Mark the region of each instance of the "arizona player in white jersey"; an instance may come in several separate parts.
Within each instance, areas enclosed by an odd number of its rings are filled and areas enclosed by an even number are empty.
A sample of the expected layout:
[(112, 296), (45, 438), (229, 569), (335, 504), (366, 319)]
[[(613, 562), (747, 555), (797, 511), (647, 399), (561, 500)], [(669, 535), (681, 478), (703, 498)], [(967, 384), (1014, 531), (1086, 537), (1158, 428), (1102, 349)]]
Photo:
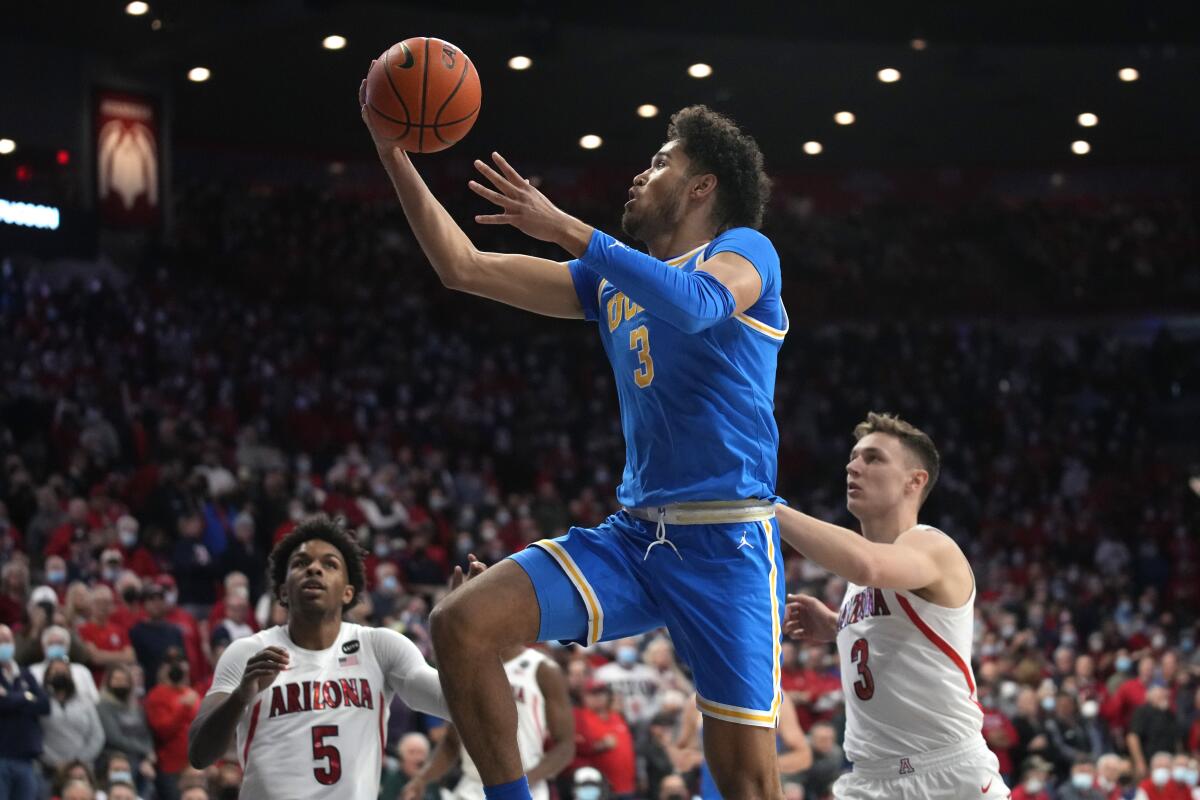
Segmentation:
[(971, 665), (971, 653), (975, 580), (966, 556), (948, 535), (916, 521), (918, 512), (937, 479), (941, 458), (928, 435), (893, 415), (871, 413), (854, 430), (856, 442), (847, 465), (847, 508), (861, 523), (862, 535), (783, 507), (776, 508), (781, 537), (811, 560), (850, 582), (839, 614), (806, 595), (790, 595), (784, 632), (793, 637), (818, 641), (837, 641), (846, 711), (845, 751), (854, 769), (834, 784), (834, 797), (840, 800), (956, 800), (1010, 797), (995, 756), (988, 750), (981, 733), (983, 718)]
[[(533, 800), (550, 800), (549, 781), (570, 764), (575, 754), (575, 734), (574, 717), (565, 679), (559, 666), (550, 658), (536, 649), (516, 646), (499, 654), (512, 689), (517, 712), (517, 740), (523, 768), (527, 776)], [(423, 797), (427, 784), (441, 779), (461, 759), (462, 776), (452, 793), (455, 800), (484, 800), (484, 783), (477, 768), (467, 752), (453, 726), (447, 726), (447, 731), (423, 769), (405, 787), (402, 800), (418, 800)]]
[(236, 731), (236, 753), (244, 772), (241, 797), (340, 800), (376, 800), (379, 790), (388, 708), (395, 693), (416, 710), (449, 719), (436, 671), (427, 664), (414, 644), (395, 631), (342, 622), (343, 613), (355, 604), (366, 583), (362, 558), (356, 542), (339, 524), (322, 515), (305, 520), (276, 546), (270, 557), (273, 590), (288, 611), (288, 623), (233, 642), (219, 659), (212, 684), (189, 731), (189, 762), (203, 769), (225, 755)]

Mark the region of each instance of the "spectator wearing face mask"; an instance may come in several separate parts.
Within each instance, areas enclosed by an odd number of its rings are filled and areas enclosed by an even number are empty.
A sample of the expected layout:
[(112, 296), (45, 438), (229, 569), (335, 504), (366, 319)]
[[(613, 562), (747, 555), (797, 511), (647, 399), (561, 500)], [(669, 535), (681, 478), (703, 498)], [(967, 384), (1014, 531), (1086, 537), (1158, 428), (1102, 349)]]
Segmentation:
[(380, 561), (375, 568), (374, 574), (375, 578), (374, 590), (370, 593), (377, 620), (384, 620), (397, 614), (400, 609), (400, 602), (402, 598), (402, 587), (399, 577), (399, 569), (395, 563), (388, 561)]
[(1106, 800), (1106, 795), (1097, 785), (1096, 767), (1088, 760), (1080, 757), (1072, 766), (1070, 775), (1068, 780), (1059, 785), (1054, 800)]
[(572, 778), (573, 793), (573, 800), (607, 800), (609, 795), (607, 783), (599, 770), (593, 767), (583, 767), (575, 771)]
[(96, 800), (120, 800), (123, 794), (118, 787), (123, 786), (128, 787), (133, 800), (139, 800), (135, 782), (135, 777), (129, 758), (122, 752), (110, 750), (104, 760), (104, 767), (98, 775), (100, 785), (96, 793)]
[[(1137, 674), (1126, 678), (1112, 691), (1102, 707), (1101, 712), (1110, 725), (1122, 735), (1127, 731), (1131, 723), (1131, 719), (1136, 709), (1145, 703), (1147, 692), (1150, 686), (1156, 664), (1152, 657), (1146, 655), (1137, 663)], [(1127, 655), (1119, 655), (1116, 664), (1118, 674), (1127, 675), (1131, 667), (1131, 661)]]
[(184, 638), (177, 626), (166, 619), (168, 609), (165, 599), (163, 587), (156, 583), (151, 583), (146, 586), (143, 597), (143, 601), (146, 617), (133, 626), (130, 632), (130, 637), (147, 686), (153, 686), (157, 678), (160, 666), (165, 662), (168, 651), (174, 648), (184, 653)]
[(1047, 787), (1047, 781), (1051, 767), (1050, 763), (1043, 759), (1035, 756), (1029, 759), (1022, 770), (1021, 783), (1012, 791), (1011, 800), (1050, 800), (1051, 796)]
[(36, 795), (37, 779), (34, 762), (41, 754), (43, 746), (43, 734), (39, 718), (50, 713), (49, 701), (40, 683), (27, 668), (20, 667), (14, 659), (15, 646), (12, 632), (7, 625), (0, 624), (0, 787), (7, 787), (8, 796), (14, 798), (32, 797)]
[(146, 696), (145, 705), (147, 720), (155, 738), (158, 774), (157, 783), (159, 794), (170, 800), (178, 797), (178, 778), (187, 766), (188, 730), (198, 711), (200, 697), (188, 681), (188, 664), (180, 651), (172, 654), (162, 668), (160, 680)]
[(41, 636), (42, 649), (45, 656), (44, 660), (29, 667), (32, 674), (45, 685), (48, 666), (55, 661), (61, 661), (69, 665), (69, 673), (75, 692), (91, 703), (98, 701), (99, 695), (91, 671), (83, 664), (71, 662), (68, 655), (71, 647), (71, 637), (66, 628), (56, 625), (52, 625), (44, 630)]
[(595, 670), (595, 679), (610, 686), (617, 698), (617, 708), (632, 727), (639, 728), (647, 724), (657, 711), (662, 687), (659, 672), (639, 660), (638, 638), (628, 638), (617, 640), (615, 650), (616, 660)]
[(133, 676), (128, 668), (118, 666), (109, 671), (105, 680), (103, 693), (97, 707), (107, 747), (122, 752), (137, 766), (138, 784), (142, 788), (145, 780), (154, 780), (156, 755), (153, 737), (145, 713), (133, 693)]
[(1067, 693), (1061, 692), (1053, 698), (1055, 712), (1044, 722), (1051, 746), (1050, 750), (1058, 780), (1065, 780), (1074, 769), (1073, 765), (1082, 760), (1090, 763), (1100, 755), (1101, 747), (1099, 741), (1092, 741), (1091, 736), (1078, 711), (1074, 697)]
[(1171, 776), (1171, 784), (1175, 789), (1179, 800), (1193, 800), (1193, 794), (1200, 794), (1196, 790), (1198, 781), (1200, 777), (1196, 772), (1197, 760), (1184, 753), (1177, 753), (1173, 760)]
[(1172, 781), (1172, 756), (1170, 752), (1155, 752), (1150, 760), (1149, 769), (1149, 775), (1138, 784), (1133, 800), (1186, 800), (1186, 794), (1182, 793), (1183, 787), (1179, 786)]
[[(104, 747), (104, 735), (95, 702), (82, 694), (74, 682), (70, 664), (63, 660), (51, 660), (46, 667), (43, 685), (50, 700), (50, 715), (43, 720), (44, 746), (41, 761), (52, 770), (77, 759), (91, 764), (98, 756)], [(90, 672), (85, 671), (87, 681), (91, 680)]]

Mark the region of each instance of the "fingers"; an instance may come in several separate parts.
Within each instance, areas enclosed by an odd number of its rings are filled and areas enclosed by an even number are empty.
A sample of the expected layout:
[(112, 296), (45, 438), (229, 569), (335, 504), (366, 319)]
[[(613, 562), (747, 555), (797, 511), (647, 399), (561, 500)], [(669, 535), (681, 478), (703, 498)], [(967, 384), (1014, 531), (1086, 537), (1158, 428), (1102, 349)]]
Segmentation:
[(515, 216), (507, 214), (496, 214), (492, 215), (475, 215), (475, 222), (488, 225), (495, 225), (512, 224), (517, 219)]
[(498, 152), (492, 152), (493, 159), (508, 180), (516, 185), (520, 185), (528, 183)]
[(486, 565), (478, 561), (473, 561), (470, 565), (470, 577), (473, 578), (481, 574), (487, 569)]
[(513, 201), (506, 196), (490, 189), (474, 181), (469, 181), (468, 186), (474, 192), (485, 199), (503, 208), (507, 211), (513, 205)]
[(460, 566), (456, 566), (448, 582), (449, 589), (452, 591), (461, 586), (465, 581), (465, 577), (462, 569)]
[(366, 80), (364, 79), (360, 82), (360, 86), (358, 92), (358, 96), (360, 108), (365, 107), (366, 103)]
[(517, 191), (517, 187), (522, 182), (518, 179), (516, 184), (508, 180), (503, 176), (484, 162), (477, 159), (474, 163), (476, 169), (498, 189), (506, 195), (512, 197)]

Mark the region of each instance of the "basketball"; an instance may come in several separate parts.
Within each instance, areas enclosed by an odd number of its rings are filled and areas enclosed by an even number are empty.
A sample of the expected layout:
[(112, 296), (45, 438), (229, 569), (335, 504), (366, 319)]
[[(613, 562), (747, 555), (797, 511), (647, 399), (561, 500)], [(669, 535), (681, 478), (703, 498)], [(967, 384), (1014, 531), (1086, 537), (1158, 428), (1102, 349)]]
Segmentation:
[(453, 44), (434, 37), (413, 37), (393, 45), (374, 62), (367, 77), (366, 102), (372, 125), (406, 151), (425, 153), (440, 151), (454, 144), (466, 135), (477, 118), (481, 102), (481, 90), (478, 74), (468, 56)]

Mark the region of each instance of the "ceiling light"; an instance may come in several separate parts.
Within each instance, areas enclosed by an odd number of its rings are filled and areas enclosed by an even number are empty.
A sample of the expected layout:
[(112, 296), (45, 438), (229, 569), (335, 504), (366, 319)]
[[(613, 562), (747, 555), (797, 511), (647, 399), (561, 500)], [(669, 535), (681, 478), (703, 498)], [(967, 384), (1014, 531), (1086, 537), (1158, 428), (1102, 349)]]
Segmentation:
[(211, 73), (209, 69), (205, 67), (193, 67), (187, 74), (188, 79), (193, 82), (202, 82), (206, 81), (211, 77)]
[(1091, 145), (1086, 140), (1077, 140), (1071, 143), (1071, 151), (1077, 155), (1085, 155), (1089, 153), (1091, 149)]
[(140, 0), (134, 0), (126, 5), (125, 11), (128, 15), (135, 16), (140, 16), (146, 14), (149, 10), (149, 4)]
[(340, 35), (329, 35), (324, 38), (322, 42), (323, 48), (329, 50), (339, 50), (346, 47), (347, 41), (345, 37)]
[(7, 138), (0, 138), (0, 155), (8, 155), (15, 151), (16, 147), (14, 140)]
[(1099, 120), (1096, 114), (1088, 112), (1085, 112), (1078, 115), (1077, 121), (1080, 126), (1087, 127), (1093, 127), (1097, 125)]
[(1121, 81), (1128, 82), (1138, 81), (1140, 75), (1137, 69), (1130, 67), (1126, 67), (1119, 70), (1118, 76)]
[(644, 118), (652, 118), (658, 115), (659, 111), (658, 107), (653, 104), (643, 104), (638, 106), (637, 111), (638, 116)]
[(691, 77), (699, 79), (707, 78), (712, 75), (713, 70), (711, 66), (705, 63), (695, 63), (688, 67), (688, 73)]
[(881, 82), (888, 83), (893, 83), (900, 80), (901, 74), (896, 68), (881, 68), (877, 73), (877, 77)]
[(927, 41), (922, 38), (913, 38), (910, 42), (911, 48), (915, 51), (924, 51), (927, 47)]
[(593, 134), (587, 134), (580, 138), (579, 144), (583, 149), (592, 150), (599, 148), (602, 145), (603, 141), (600, 136)]
[(845, 126), (853, 124), (855, 122), (856, 118), (853, 112), (847, 111), (840, 111), (834, 114), (834, 119), (837, 124)]
[(812, 140), (804, 142), (803, 149), (806, 154), (815, 156), (819, 154), (823, 151), (823, 147), (821, 143), (817, 141), (810, 141)]
[(529, 57), (522, 55), (517, 55), (509, 59), (508, 64), (509, 68), (518, 71), (528, 70), (532, 65), (532, 61)]

